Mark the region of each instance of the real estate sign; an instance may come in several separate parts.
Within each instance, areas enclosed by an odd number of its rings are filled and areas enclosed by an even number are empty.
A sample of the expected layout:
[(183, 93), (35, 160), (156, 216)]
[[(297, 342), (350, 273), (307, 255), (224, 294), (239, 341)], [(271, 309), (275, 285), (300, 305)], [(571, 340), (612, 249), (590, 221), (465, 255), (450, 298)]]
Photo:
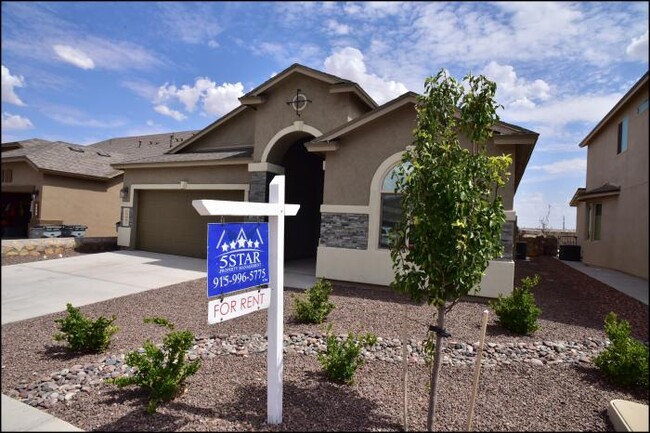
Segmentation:
[(270, 280), (268, 261), (268, 223), (238, 223), (218, 224), (208, 224), (207, 284), (207, 298), (218, 296), (248, 288), (268, 284)]

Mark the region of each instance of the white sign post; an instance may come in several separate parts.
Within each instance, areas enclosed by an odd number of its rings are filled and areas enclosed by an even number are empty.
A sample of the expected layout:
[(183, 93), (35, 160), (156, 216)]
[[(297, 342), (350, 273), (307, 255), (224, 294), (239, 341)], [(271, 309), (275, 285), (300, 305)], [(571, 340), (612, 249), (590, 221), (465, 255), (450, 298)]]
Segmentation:
[(293, 204), (285, 204), (285, 176), (277, 175), (270, 184), (269, 197), (269, 203), (242, 202), (214, 200), (193, 200), (192, 204), (201, 216), (221, 215), (236, 216), (268, 216), (270, 225), (269, 236), (269, 262), (270, 280), (269, 284), (271, 291), (268, 321), (267, 380), (267, 424), (278, 424), (282, 423), (283, 377), (283, 302), (284, 268), (284, 216), (296, 216), (300, 206)]

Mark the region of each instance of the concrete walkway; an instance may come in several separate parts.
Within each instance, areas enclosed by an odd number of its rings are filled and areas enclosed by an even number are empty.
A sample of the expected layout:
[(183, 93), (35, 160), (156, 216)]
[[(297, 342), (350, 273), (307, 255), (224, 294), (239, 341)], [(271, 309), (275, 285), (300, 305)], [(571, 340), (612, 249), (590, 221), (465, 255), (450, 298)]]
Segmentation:
[(587, 265), (580, 261), (570, 261), (562, 260), (563, 263), (623, 293), (640, 301), (648, 306), (649, 290), (649, 282), (647, 280), (617, 271), (600, 267)]

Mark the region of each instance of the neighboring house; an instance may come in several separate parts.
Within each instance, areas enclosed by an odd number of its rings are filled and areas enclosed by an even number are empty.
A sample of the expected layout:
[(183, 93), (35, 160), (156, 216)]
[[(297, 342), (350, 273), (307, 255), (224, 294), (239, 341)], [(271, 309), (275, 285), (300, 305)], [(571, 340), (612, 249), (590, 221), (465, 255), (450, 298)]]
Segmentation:
[(643, 278), (648, 279), (648, 227), (649, 223), (648, 204), (649, 118), (648, 101), (649, 95), (648, 72), (638, 81), (582, 141), (579, 146), (588, 148), (587, 161), (586, 187), (578, 188), (570, 203), (577, 208), (576, 230), (584, 264), (614, 269)]
[[(300, 204), (298, 216), (286, 218), (285, 259), (316, 259), (316, 276), (325, 278), (381, 285), (388, 285), (393, 279), (392, 266), (384, 235), (399, 216), (400, 209), (390, 182), (390, 174), (413, 139), (412, 133), (416, 123), (416, 94), (410, 92), (379, 106), (356, 83), (300, 65), (294, 64), (240, 98), (241, 105), (182, 143), (161, 155), (126, 160), (112, 166), (124, 171), (124, 185), (129, 191), (122, 204), (122, 218), (118, 233), (118, 244), (130, 248), (198, 257), (206, 257), (207, 223), (225, 220), (218, 217), (201, 217), (191, 205), (193, 199), (213, 199), (260, 202), (268, 200), (268, 184), (276, 174), (286, 175), (286, 202)], [(491, 154), (512, 154), (511, 179), (502, 191), (507, 219), (502, 240), (506, 247), (503, 257), (491, 262), (482, 283), (482, 295), (489, 296), (511, 292), (513, 285), (512, 239), (516, 217), (513, 208), (513, 198), (538, 137), (537, 133), (501, 122), (494, 127), (495, 134), (488, 147)], [(465, 137), (460, 137), (464, 145), (469, 145)]]
[(194, 131), (112, 139), (86, 146), (36, 139), (2, 143), (2, 238), (28, 238), (30, 227), (43, 224), (66, 225), (87, 225), (85, 237), (113, 237), (117, 236), (116, 223), (120, 217), (120, 192), (122, 188), (123, 171), (112, 168), (110, 164), (138, 155), (144, 156), (162, 153), (169, 149), (169, 138), (175, 144), (191, 136)]

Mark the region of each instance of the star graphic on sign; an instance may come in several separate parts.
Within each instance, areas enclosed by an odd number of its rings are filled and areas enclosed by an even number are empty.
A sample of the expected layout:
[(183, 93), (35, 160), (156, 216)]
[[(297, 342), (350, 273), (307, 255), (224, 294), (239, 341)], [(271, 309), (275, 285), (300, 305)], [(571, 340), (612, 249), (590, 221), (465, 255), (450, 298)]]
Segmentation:
[(252, 248), (253, 244), (253, 241), (252, 240), (248, 240), (247, 243), (248, 248)]
[(224, 252), (227, 252), (229, 248), (228, 244), (226, 243), (222, 244), (222, 247), (221, 247)]
[(254, 247), (257, 248), (259, 247), (259, 241), (255, 241), (254, 243)]
[(234, 240), (230, 242), (230, 247), (231, 249), (235, 249), (236, 245), (236, 243)]
[(245, 246), (246, 240), (243, 238), (241, 238), (237, 241), (238, 243), (239, 248), (244, 248)]

